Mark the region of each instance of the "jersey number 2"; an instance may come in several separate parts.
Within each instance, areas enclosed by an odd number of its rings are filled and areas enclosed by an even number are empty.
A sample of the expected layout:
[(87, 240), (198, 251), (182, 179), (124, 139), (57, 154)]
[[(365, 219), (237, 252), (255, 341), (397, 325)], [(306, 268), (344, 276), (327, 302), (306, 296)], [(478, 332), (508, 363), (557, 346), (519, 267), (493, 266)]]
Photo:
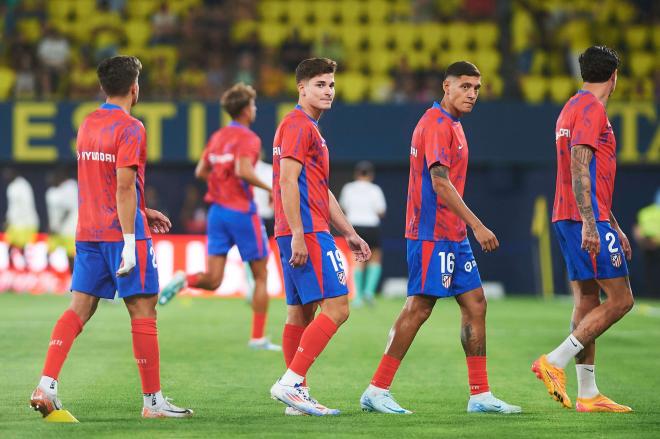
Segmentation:
[(613, 233), (612, 232), (608, 232), (605, 236), (605, 238), (608, 243), (608, 249), (610, 253), (615, 253), (619, 252), (619, 248), (615, 246), (616, 239)]

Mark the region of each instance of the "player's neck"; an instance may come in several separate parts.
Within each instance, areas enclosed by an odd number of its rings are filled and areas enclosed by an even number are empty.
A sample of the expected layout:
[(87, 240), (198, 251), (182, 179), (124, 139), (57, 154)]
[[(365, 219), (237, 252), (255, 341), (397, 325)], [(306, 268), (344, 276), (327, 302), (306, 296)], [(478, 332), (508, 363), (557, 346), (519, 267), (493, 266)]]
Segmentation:
[(581, 90), (587, 91), (592, 94), (605, 106), (608, 101), (610, 93), (609, 86), (605, 83), (592, 83), (584, 82)]
[(240, 116), (235, 118), (231, 121), (233, 122), (240, 125), (245, 127), (249, 127), (250, 126), (250, 122), (249, 118)]
[(462, 115), (462, 113), (458, 111), (455, 107), (451, 105), (443, 99), (440, 104), (442, 109), (444, 110), (456, 119), (459, 119)]
[(323, 110), (318, 109), (311, 106), (301, 101), (297, 104), (301, 107), (302, 111), (310, 117), (317, 121), (319, 120), (323, 112)]
[(123, 97), (109, 97), (105, 100), (107, 104), (115, 105), (120, 107), (128, 114), (130, 114), (132, 106), (132, 97), (125, 98)]

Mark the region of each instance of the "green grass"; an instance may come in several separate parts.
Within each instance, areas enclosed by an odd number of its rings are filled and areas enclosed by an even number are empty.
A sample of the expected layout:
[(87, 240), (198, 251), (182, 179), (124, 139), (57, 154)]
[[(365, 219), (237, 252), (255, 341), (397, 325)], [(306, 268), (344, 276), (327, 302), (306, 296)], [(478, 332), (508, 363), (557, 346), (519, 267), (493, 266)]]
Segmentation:
[[(52, 326), (69, 301), (65, 297), (0, 294), (0, 437), (69, 436), (92, 437), (192, 437), (245, 436), (420, 437), (533, 438), (660, 437), (659, 378), (660, 317), (634, 311), (598, 340), (597, 372), (600, 389), (615, 400), (633, 406), (634, 414), (581, 414), (560, 407), (528, 369), (533, 358), (557, 345), (567, 332), (572, 303), (565, 301), (544, 302), (533, 299), (511, 299), (490, 302), (488, 324), (489, 378), (495, 395), (523, 407), (523, 415), (466, 415), (467, 389), (466, 366), (459, 340), (459, 310), (452, 300), (439, 301), (432, 317), (422, 329), (400, 369), (392, 390), (401, 405), (416, 412), (411, 416), (392, 416), (361, 413), (358, 401), (379, 360), (391, 324), (402, 304), (401, 300), (380, 301), (375, 309), (356, 309), (311, 370), (308, 378), (315, 397), (325, 404), (343, 410), (339, 418), (284, 417), (284, 406), (270, 399), (268, 389), (284, 368), (280, 353), (248, 351), (246, 344), (250, 326), (250, 309), (240, 300), (179, 298), (160, 310), (159, 321), (163, 391), (179, 404), (194, 408), (196, 417), (186, 420), (144, 420), (140, 418), (141, 398), (139, 380), (132, 353), (129, 318), (122, 304), (103, 303), (74, 345), (60, 377), (60, 397), (66, 407), (80, 420), (80, 424), (48, 424), (27, 407), (29, 396), (38, 379)], [(273, 301), (267, 330), (279, 342), (284, 315), (283, 301)], [(571, 365), (568, 370), (570, 396), (576, 396), (575, 374)], [(646, 302), (656, 308), (660, 303)]]

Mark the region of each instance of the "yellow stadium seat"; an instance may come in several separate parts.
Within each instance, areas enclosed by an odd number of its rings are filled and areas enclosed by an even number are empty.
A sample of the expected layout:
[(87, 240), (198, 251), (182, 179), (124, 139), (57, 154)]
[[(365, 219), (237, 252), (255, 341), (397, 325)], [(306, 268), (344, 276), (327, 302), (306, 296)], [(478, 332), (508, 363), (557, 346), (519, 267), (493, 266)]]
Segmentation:
[(441, 65), (446, 66), (458, 61), (467, 61), (475, 63), (474, 58), (474, 53), (467, 50), (459, 50), (453, 49), (451, 50), (443, 50), (438, 53), (438, 57)]
[(514, 3), (513, 8), (513, 14), (511, 22), (511, 48), (515, 53), (519, 53), (530, 47), (530, 46), (533, 41), (531, 37), (534, 32), (536, 32), (533, 16), (529, 11)]
[(660, 24), (657, 24), (653, 26), (652, 31), (652, 39), (653, 45), (656, 50), (660, 50)]
[(402, 52), (412, 50), (416, 43), (422, 40), (422, 36), (419, 27), (411, 23), (398, 23), (390, 27), (394, 34), (394, 39), (397, 51)]
[(143, 52), (151, 64), (158, 58), (162, 58), (164, 61), (164, 66), (167, 70), (168, 73), (173, 74), (176, 69), (177, 64), (178, 60), (178, 50), (173, 47), (165, 45), (157, 45), (159, 46), (154, 46)]
[(347, 72), (337, 74), (337, 90), (343, 101), (350, 103), (355, 103), (363, 101), (368, 90), (368, 81), (365, 75), (357, 71), (349, 71)]
[(439, 23), (423, 23), (418, 26), (421, 37), (421, 42), (424, 49), (431, 51), (435, 51), (440, 50), (447, 39), (447, 35), (446, 28)]
[(379, 25), (370, 25), (367, 29), (366, 37), (369, 44), (369, 50), (378, 50), (383, 49), (387, 47), (392, 38), (391, 32), (387, 26)]
[(15, 82), (15, 74), (13, 70), (7, 67), (0, 66), (0, 101), (3, 101), (9, 99)]
[(279, 23), (283, 18), (286, 14), (288, 7), (288, 2), (279, 0), (264, 0), (259, 2), (258, 3), (258, 11), (262, 21), (268, 23)]
[(340, 16), (340, 6), (339, 2), (328, 0), (320, 0), (312, 3), (312, 8), (311, 13), (315, 20), (316, 25), (324, 27), (329, 26), (334, 26), (335, 19)]
[(624, 101), (628, 102), (630, 99), (630, 92), (632, 87), (631, 80), (627, 77), (622, 75), (618, 75), (617, 81), (616, 88), (614, 92), (610, 97), (611, 100), (616, 101)]
[(630, 2), (622, 1), (614, 1), (615, 7), (615, 12), (616, 18), (618, 22), (623, 24), (632, 22), (637, 14), (634, 6)]
[(238, 42), (245, 41), (250, 34), (255, 31), (258, 31), (259, 23), (255, 21), (251, 20), (240, 20), (233, 25), (231, 31), (231, 37), (234, 42)]
[(412, 13), (413, 11), (412, 6), (412, 2), (409, 0), (393, 0), (392, 11), (395, 16), (399, 18), (404, 19), (412, 17)]
[(571, 96), (576, 93), (577, 87), (575, 79), (568, 76), (555, 76), (549, 79), (549, 91), (551, 100), (559, 104), (563, 104)]
[(168, 5), (171, 11), (176, 14), (180, 16), (186, 16), (189, 10), (194, 6), (201, 4), (203, 0), (178, 0), (176, 1), (169, 1)]
[(629, 49), (636, 50), (644, 48), (648, 41), (650, 36), (650, 30), (648, 27), (641, 25), (631, 25), (626, 29), (625, 34), (625, 41)]
[(370, 50), (365, 59), (366, 63), (363, 67), (367, 67), (372, 74), (384, 74), (388, 72), (397, 65), (398, 58), (395, 52), (386, 49), (382, 50)]
[(96, 0), (76, 0), (75, 3), (76, 16), (78, 20), (83, 20), (89, 17), (94, 14), (97, 10)]
[(469, 44), (473, 41), (474, 35), (472, 27), (464, 22), (457, 21), (449, 24), (447, 29), (449, 48), (453, 50), (463, 50), (467, 48)]
[(125, 34), (129, 45), (134, 46), (146, 46), (150, 40), (152, 31), (151, 28), (151, 23), (147, 21), (137, 20), (128, 20), (124, 26)]
[(366, 13), (370, 24), (375, 25), (384, 25), (392, 13), (392, 3), (384, 0), (368, 0), (366, 4)]
[(76, 8), (75, 2), (68, 0), (51, 0), (47, 2), (47, 7), (49, 18), (54, 20), (61, 19), (66, 19), (70, 15), (75, 12)]
[(382, 103), (389, 100), (393, 89), (394, 83), (391, 77), (383, 74), (384, 75), (373, 75), (369, 77), (368, 94), (369, 100), (373, 102)]
[(309, 19), (311, 15), (312, 11), (312, 3), (304, 0), (291, 0), (288, 4), (286, 11), (286, 15), (288, 18), (288, 23), (291, 25), (300, 25), (304, 26), (308, 25)]
[(128, 14), (131, 18), (138, 19), (149, 19), (152, 14), (158, 9), (161, 3), (161, 0), (140, 0), (136, 1), (135, 0), (131, 1), (126, 1), (126, 9)]
[(339, 14), (341, 18), (342, 23), (347, 24), (356, 24), (360, 22), (361, 18), (367, 14), (367, 9), (364, 2), (357, 2), (354, 0), (343, 0), (338, 2), (339, 4)]
[(265, 46), (270, 47), (279, 47), (288, 36), (289, 34), (289, 30), (288, 26), (279, 23), (271, 22), (269, 23), (263, 23), (259, 25), (258, 29), (260, 42)]
[(362, 44), (366, 41), (368, 29), (363, 26), (357, 25), (352, 25), (343, 25), (340, 27), (341, 31), (339, 35), (342, 42), (346, 50), (353, 51), (360, 48)]
[(489, 75), (496, 74), (500, 68), (501, 62), (501, 56), (500, 52), (495, 49), (485, 49), (476, 51), (473, 56), (474, 61), (473, 61), (484, 75)]
[(502, 79), (499, 75), (495, 74), (494, 75), (490, 75), (482, 79), (482, 86), (480, 91), (479, 96), (484, 99), (492, 99), (497, 98), (501, 96), (503, 91), (504, 83)]
[(520, 87), (521, 85), (521, 91), (526, 102), (534, 104), (544, 102), (548, 88), (548, 80), (541, 76), (529, 75), (521, 78)]
[(499, 40), (499, 29), (496, 23), (492, 22), (480, 22), (482, 23), (477, 23), (472, 26), (472, 31), (475, 36), (475, 43), (478, 49), (481, 48), (496, 48)]
[(632, 75), (637, 78), (642, 78), (650, 76), (656, 67), (656, 57), (653, 53), (644, 51), (637, 51), (630, 54), (628, 63)]
[(42, 26), (40, 22), (37, 18), (24, 18), (19, 21), (18, 22), (17, 26), (19, 33), (25, 37), (28, 41), (32, 43), (36, 43), (40, 39), (41, 35)]
[(424, 70), (430, 67), (432, 63), (432, 52), (411, 50), (403, 54), (406, 58), (411, 69), (417, 71)]
[(297, 96), (298, 94), (298, 90), (296, 81), (295, 74), (291, 74), (286, 81), (286, 90), (287, 94), (293, 96)]

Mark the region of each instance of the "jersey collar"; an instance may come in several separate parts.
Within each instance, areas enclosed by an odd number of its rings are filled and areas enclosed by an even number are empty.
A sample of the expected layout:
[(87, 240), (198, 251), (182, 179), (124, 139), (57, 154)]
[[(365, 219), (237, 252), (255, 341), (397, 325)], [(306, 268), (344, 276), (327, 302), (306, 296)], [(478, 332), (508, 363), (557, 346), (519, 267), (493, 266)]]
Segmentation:
[(120, 110), (125, 112), (125, 110), (121, 107), (117, 105), (108, 103), (103, 103), (100, 107), (101, 109), (110, 110)]
[(241, 124), (238, 122), (232, 120), (228, 125), (228, 126), (233, 127), (248, 128), (245, 125)]
[(440, 109), (442, 113), (449, 117), (452, 121), (457, 122), (461, 121), (460, 120), (460, 119), (455, 117), (449, 113), (443, 108), (441, 106), (436, 100), (433, 104), (432, 108), (436, 109)]
[(302, 107), (299, 104), (295, 106), (295, 109), (301, 111), (309, 120), (313, 122), (315, 126), (318, 126), (318, 121), (313, 118), (303, 111)]

